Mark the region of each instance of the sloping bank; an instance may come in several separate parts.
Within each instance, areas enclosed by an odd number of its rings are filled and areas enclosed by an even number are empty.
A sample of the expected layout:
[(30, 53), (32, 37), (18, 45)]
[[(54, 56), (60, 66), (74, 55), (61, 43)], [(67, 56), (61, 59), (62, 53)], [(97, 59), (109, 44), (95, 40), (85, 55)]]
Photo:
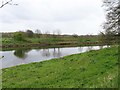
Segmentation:
[(94, 50), (84, 53), (80, 54), (76, 54), (68, 56), (58, 59), (54, 59), (37, 63), (33, 63), (25, 65), (18, 66), (5, 69), (3, 69), (2, 77), (2, 82), (3, 88), (98, 88), (116, 88), (118, 85), (118, 61), (118, 51), (117, 47), (113, 47), (111, 48), (107, 48), (95, 51)]

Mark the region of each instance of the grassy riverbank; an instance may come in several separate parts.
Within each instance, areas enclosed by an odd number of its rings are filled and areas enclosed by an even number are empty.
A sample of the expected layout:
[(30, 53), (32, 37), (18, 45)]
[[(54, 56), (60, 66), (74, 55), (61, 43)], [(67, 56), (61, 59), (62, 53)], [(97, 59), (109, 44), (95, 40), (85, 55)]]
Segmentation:
[(117, 47), (113, 47), (111, 48), (107, 48), (95, 51), (95, 50), (90, 51), (85, 53), (80, 54), (76, 54), (72, 55), (57, 59), (53, 59), (48, 61), (45, 61), (37, 63), (33, 63), (25, 65), (18, 66), (9, 68), (3, 69), (2, 78), (2, 82), (3, 88), (116, 88), (118, 85), (118, 61), (118, 49)]
[(35, 37), (31, 38), (24, 38), (26, 39), (22, 41), (18, 41), (14, 40), (14, 39), (13, 37), (9, 37), (8, 39), (8, 37), (4, 37), (0, 39), (0, 42), (2, 42), (2, 46), (0, 47), (6, 48), (10, 48), (23, 47), (27, 47), (42, 46), (48, 46), (52, 45), (50, 46), (59, 45), (71, 45), (69, 46), (73, 45), (71, 46), (78, 45), (100, 45), (100, 43), (98, 43), (98, 36), (89, 36), (85, 35), (87, 36), (82, 36), (74, 37), (70, 35), (68, 36), (62, 36), (62, 35), (54, 37), (51, 35), (50, 35), (46, 37), (43, 36), (39, 38)]

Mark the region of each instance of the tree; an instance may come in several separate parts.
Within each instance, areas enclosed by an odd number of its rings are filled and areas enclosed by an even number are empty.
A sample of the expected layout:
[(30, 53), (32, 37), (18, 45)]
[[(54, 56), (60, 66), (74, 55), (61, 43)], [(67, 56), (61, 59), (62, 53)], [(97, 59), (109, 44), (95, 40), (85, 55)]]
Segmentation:
[(79, 36), (76, 34), (71, 35), (76, 38)]
[(34, 34), (32, 30), (27, 30), (26, 33), (27, 37), (32, 38)]
[(13, 35), (14, 40), (19, 41), (24, 41), (25, 37), (24, 36), (24, 32), (15, 32)]
[(107, 31), (109, 32), (102, 33), (104, 32), (100, 32), (99, 35), (99, 40), (102, 45), (108, 45), (116, 43), (115, 42), (115, 38), (114, 37), (115, 35), (111, 32)]
[(56, 38), (57, 37), (58, 39), (61, 34), (61, 30), (59, 29), (57, 29), (53, 31), (53, 37)]
[(51, 35), (48, 35), (51, 33), (49, 31), (45, 31), (44, 33), (44, 37), (47, 38)]
[(112, 43), (110, 42), (114, 43), (112, 42), (118, 42), (119, 39), (117, 38), (120, 37), (120, 1), (118, 0), (104, 0), (103, 3), (104, 8), (105, 6), (106, 16), (106, 21), (103, 26), (103, 29), (105, 29), (105, 40), (107, 40), (107, 42)]
[(120, 4), (119, 0), (104, 0), (103, 3), (104, 8), (105, 6), (106, 16), (106, 21), (103, 26), (103, 27), (106, 31), (106, 32), (110, 31), (108, 32), (112, 32), (117, 35), (120, 35)]
[(41, 30), (37, 29), (36, 28), (35, 33), (40, 34), (41, 34)]
[(9, 0), (5, 1), (7, 0), (1, 0), (1, 3), (0, 8), (2, 8), (6, 5), (8, 4), (11, 5), (19, 5), (17, 4), (13, 4), (12, 1), (12, 0), (7, 1)]
[(41, 30), (37, 29), (35, 30), (36, 36), (37, 37), (39, 38), (41, 33)]
[(58, 36), (61, 35), (61, 31), (62, 30), (58, 29), (57, 28), (56, 33)]

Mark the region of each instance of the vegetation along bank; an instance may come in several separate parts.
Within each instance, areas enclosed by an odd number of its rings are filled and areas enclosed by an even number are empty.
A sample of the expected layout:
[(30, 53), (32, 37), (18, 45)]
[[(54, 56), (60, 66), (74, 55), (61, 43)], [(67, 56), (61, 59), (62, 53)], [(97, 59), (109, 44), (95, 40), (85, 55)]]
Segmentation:
[(93, 50), (85, 53), (77, 54), (72, 55), (63, 57), (58, 59), (54, 59), (47, 61), (40, 62), (23, 65), (13, 67), (9, 68), (3, 69), (2, 78), (2, 82), (3, 88), (117, 88), (118, 86), (118, 48), (115, 46), (113, 46), (113, 47), (101, 49), (102, 50)]

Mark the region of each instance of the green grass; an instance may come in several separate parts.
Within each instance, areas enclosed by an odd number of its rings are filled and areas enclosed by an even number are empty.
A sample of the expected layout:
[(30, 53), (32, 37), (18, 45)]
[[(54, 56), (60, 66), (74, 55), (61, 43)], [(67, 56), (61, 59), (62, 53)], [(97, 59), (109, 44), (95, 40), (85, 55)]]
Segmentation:
[(48, 37), (44, 37), (36, 38), (38, 37), (29, 38), (25, 38), (25, 41), (17, 41), (12, 38), (13, 37), (9, 38), (4, 37), (0, 39), (0, 40), (2, 43), (2, 45), (14, 45), (29, 44), (38, 44), (39, 43), (44, 44), (45, 43), (49, 44), (53, 44), (62, 43), (60, 42), (65, 43), (69, 43), (73, 42), (74, 43), (78, 43), (78, 44), (82, 42), (89, 42), (87, 41), (91, 42), (95, 42), (99, 40), (98, 39), (97, 37), (88, 37), (90, 38), (84, 37), (80, 37), (76, 38), (71, 36), (67, 37), (57, 37), (55, 38), (50, 36)]
[(17, 66), (9, 68), (3, 69), (2, 74), (2, 82), (3, 88), (114, 88), (118, 87), (118, 58), (117, 60), (118, 55), (118, 51), (117, 47), (110, 47), (112, 48), (107, 48), (95, 51), (95, 50), (90, 51), (85, 53), (80, 54), (76, 54), (57, 59), (52, 59), (52, 60), (35, 63), (33, 63), (25, 65)]
[(12, 38), (1, 38), (0, 41), (2, 41), (2, 45), (10, 45), (21, 44), (26, 43), (24, 44), (29, 43), (27, 40), (23, 41), (17, 41)]

